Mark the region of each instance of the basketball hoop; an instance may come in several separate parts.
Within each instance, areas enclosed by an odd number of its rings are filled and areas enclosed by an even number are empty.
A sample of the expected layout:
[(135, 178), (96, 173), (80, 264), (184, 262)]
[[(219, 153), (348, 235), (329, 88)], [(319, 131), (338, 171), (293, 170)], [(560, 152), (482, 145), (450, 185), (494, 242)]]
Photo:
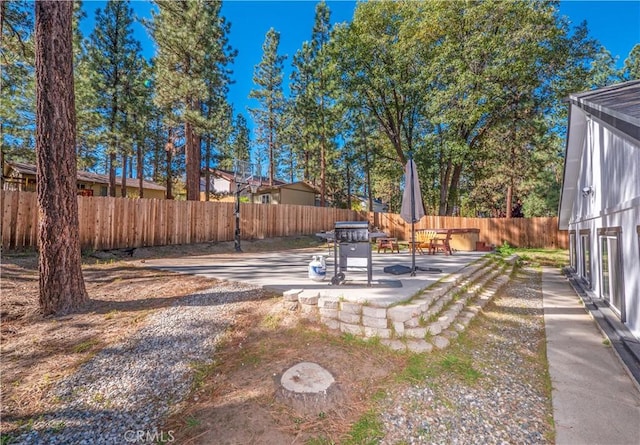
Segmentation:
[(235, 234), (234, 238), (235, 250), (242, 253), (240, 239), (241, 232), (240, 229), (240, 196), (243, 191), (250, 189), (252, 195), (256, 194), (262, 183), (262, 178), (260, 164), (251, 163), (251, 162), (238, 159), (233, 159), (233, 165), (234, 179), (236, 191), (235, 196)]

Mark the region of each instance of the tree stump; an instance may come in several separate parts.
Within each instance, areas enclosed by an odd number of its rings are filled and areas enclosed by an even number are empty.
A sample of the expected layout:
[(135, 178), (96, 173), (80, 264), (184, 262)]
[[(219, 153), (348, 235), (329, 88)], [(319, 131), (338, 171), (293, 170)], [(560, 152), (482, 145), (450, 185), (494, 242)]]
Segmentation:
[(280, 378), (280, 384), (276, 393), (278, 399), (289, 405), (301, 414), (314, 416), (329, 410), (341, 399), (341, 392), (337, 383), (330, 372), (316, 363), (308, 362), (301, 362), (286, 370)]

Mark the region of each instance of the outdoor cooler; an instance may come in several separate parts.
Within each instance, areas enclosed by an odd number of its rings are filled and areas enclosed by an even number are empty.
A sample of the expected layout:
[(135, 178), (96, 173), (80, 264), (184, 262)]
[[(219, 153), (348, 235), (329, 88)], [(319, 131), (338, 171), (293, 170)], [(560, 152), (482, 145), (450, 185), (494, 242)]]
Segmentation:
[(367, 283), (370, 287), (372, 279), (372, 256), (370, 240), (369, 225), (368, 221), (346, 221), (342, 222), (336, 222), (334, 229), (334, 265), (335, 273), (330, 284), (342, 284), (345, 280), (345, 272), (352, 271), (366, 271), (367, 275)]

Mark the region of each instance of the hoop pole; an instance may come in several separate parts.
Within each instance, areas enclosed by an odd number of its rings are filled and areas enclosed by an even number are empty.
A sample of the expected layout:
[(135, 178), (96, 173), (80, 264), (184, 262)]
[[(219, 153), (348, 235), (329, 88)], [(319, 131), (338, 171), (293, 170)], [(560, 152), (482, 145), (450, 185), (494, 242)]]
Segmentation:
[(236, 185), (235, 208), (235, 225), (234, 246), (236, 252), (242, 252), (240, 238), (240, 195), (242, 190), (239, 184)]
[[(240, 197), (242, 192), (250, 187), (253, 195), (262, 182), (261, 171), (260, 164), (253, 164), (249, 161), (241, 160), (237, 158), (233, 160), (234, 176), (234, 180), (236, 184), (235, 201), (235, 220), (234, 247), (236, 252), (242, 252), (241, 246), (240, 209)], [(259, 173), (258, 185), (256, 187), (254, 179), (256, 167)], [(254, 192), (254, 185), (256, 189)]]

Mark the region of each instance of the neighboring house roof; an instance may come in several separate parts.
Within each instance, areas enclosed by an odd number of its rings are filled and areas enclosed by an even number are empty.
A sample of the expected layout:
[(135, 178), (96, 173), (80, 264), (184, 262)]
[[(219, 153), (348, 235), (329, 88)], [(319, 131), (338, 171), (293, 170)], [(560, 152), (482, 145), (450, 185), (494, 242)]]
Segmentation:
[[(388, 211), (388, 204), (383, 202), (382, 199), (378, 198), (373, 198), (372, 201), (373, 207), (373, 211)], [(365, 208), (368, 208), (369, 204), (369, 200), (367, 196), (363, 196), (359, 195), (357, 197)]]
[[(109, 185), (109, 176), (107, 175), (98, 174), (84, 171), (77, 171), (77, 180), (79, 181)], [(19, 173), (36, 176), (37, 170), (35, 165), (18, 162), (8, 161), (5, 163), (10, 166)], [(151, 190), (166, 190), (165, 187), (150, 181), (143, 180), (143, 188)], [(137, 185), (138, 181), (136, 178), (126, 178), (133, 182), (126, 182), (132, 186)], [(117, 177), (116, 180), (117, 184), (121, 184), (122, 177)]]
[[(215, 176), (228, 180), (229, 182), (233, 182), (234, 180), (234, 172), (226, 170), (220, 169), (210, 169), (210, 173)], [(203, 174), (204, 176), (204, 171)]]
[[(255, 177), (251, 179), (250, 184), (259, 186), (258, 193), (271, 191), (272, 190), (276, 190), (280, 188), (299, 188), (301, 186), (311, 192), (320, 193), (320, 191), (313, 185), (305, 181), (299, 181), (290, 183), (274, 178), (273, 185), (269, 185), (269, 178), (264, 176), (260, 178)], [(214, 168), (209, 170), (213, 176), (227, 180), (231, 184), (235, 184), (235, 173), (232, 171)], [(205, 184), (201, 179), (201, 185)]]
[(580, 171), (580, 165), (586, 130), (586, 122), (582, 119), (576, 119), (571, 112), (571, 108), (578, 107), (586, 114), (600, 121), (604, 125), (630, 137), (640, 146), (640, 80), (636, 80), (589, 91), (570, 95), (569, 99), (570, 105), (562, 192), (559, 209), (559, 226), (560, 230), (566, 230), (570, 221), (573, 203), (578, 193), (577, 187)]
[[(232, 171), (221, 169), (214, 168), (210, 169), (210, 173), (215, 176), (226, 180), (230, 183), (235, 183), (235, 173)], [(269, 178), (266, 177), (258, 178), (253, 177), (250, 182), (257, 185), (260, 184), (265, 184), (269, 182)], [(274, 185), (284, 185), (288, 183), (280, 180), (274, 179)]]
[(257, 193), (265, 193), (281, 189), (306, 189), (306, 191), (314, 193), (320, 193), (318, 189), (314, 185), (310, 184), (305, 181), (301, 181), (290, 183), (286, 183), (278, 180), (276, 184), (274, 180), (274, 186), (264, 185), (260, 186)]

